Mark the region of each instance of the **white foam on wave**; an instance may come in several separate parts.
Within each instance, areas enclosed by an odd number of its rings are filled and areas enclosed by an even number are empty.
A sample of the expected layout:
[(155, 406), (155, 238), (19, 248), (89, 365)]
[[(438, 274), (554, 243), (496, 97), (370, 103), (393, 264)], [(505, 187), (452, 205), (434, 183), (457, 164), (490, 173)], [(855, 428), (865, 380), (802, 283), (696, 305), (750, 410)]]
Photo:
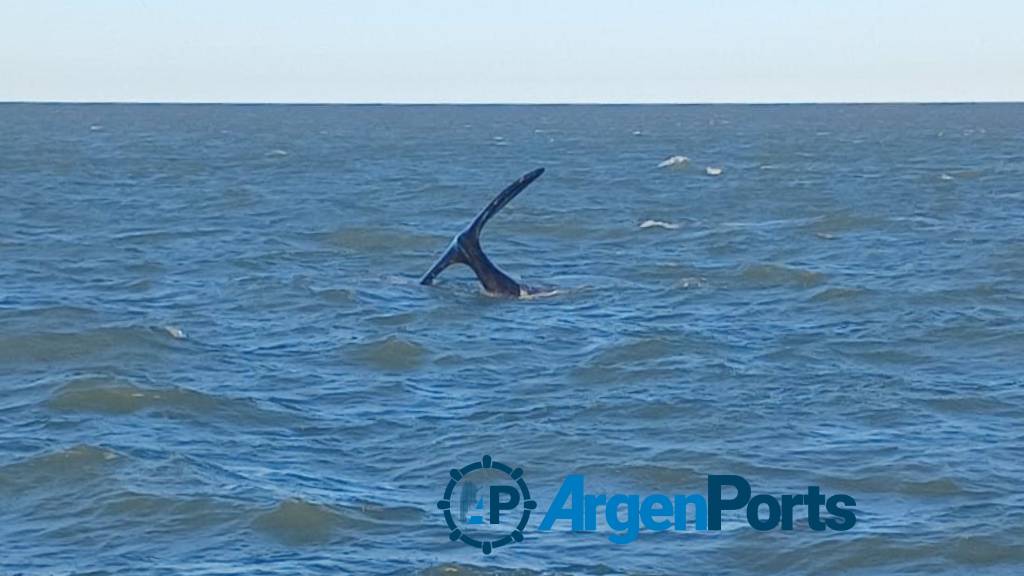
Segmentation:
[(555, 289), (537, 292), (529, 292), (521, 288), (519, 298), (521, 300), (531, 300), (555, 296), (561, 293), (559, 290)]
[(280, 149), (274, 149), (269, 151), (264, 155), (267, 157), (281, 157), (286, 156), (289, 154), (286, 150)]
[(681, 168), (687, 166), (690, 160), (685, 156), (677, 155), (666, 159), (658, 164), (658, 168), (677, 167)]
[(723, 173), (723, 169), (719, 167), (714, 167), (708, 166), (705, 171), (708, 176), (718, 176)]
[(181, 329), (177, 327), (173, 326), (165, 326), (164, 328), (167, 333), (172, 337), (176, 339), (187, 339), (186, 333)]
[(671, 223), (658, 220), (653, 220), (649, 219), (644, 221), (640, 224), (640, 228), (648, 228), (657, 227), (674, 230), (680, 228), (680, 224)]
[(954, 179), (953, 176), (950, 175), (946, 173), (942, 173), (940, 176), (940, 179), (946, 181), (950, 181)]
[(705, 278), (701, 277), (685, 277), (676, 282), (676, 286), (684, 289), (697, 288), (702, 288), (706, 286), (707, 282)]

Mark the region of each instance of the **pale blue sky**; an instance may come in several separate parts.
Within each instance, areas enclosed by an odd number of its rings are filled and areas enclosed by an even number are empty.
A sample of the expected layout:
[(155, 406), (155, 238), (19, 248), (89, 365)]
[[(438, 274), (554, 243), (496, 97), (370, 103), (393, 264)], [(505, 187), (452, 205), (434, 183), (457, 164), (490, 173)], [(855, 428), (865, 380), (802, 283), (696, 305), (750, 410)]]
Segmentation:
[(93, 101), (337, 102), (663, 102), (952, 101), (1024, 100), (1024, 2), (1009, 0), (693, 0), (604, 1), (598, 0), (367, 0), (363, 1), (163, 0), (0, 0), (0, 100)]

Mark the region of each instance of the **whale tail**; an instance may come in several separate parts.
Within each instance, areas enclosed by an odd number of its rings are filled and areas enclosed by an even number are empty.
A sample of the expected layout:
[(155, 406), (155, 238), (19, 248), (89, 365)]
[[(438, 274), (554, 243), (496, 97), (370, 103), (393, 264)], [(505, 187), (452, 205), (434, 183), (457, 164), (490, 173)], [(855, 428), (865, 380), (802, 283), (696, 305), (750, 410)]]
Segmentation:
[(501, 294), (519, 297), (523, 292), (523, 287), (495, 266), (484, 253), (480, 245), (480, 235), (485, 224), (506, 205), (544, 172), (542, 167), (524, 175), (504, 189), (481, 211), (467, 227), (454, 237), (447, 249), (420, 281), (424, 285), (430, 285), (439, 274), (453, 264), (464, 264), (470, 266), (487, 292), (494, 294)]

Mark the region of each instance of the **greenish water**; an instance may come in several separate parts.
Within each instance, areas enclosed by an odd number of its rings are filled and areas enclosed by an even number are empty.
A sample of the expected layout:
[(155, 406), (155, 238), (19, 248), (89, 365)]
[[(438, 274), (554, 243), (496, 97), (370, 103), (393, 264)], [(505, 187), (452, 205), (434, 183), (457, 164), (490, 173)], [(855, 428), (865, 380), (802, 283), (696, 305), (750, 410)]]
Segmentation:
[[(414, 573), (727, 574), (1018, 573), (1024, 563), (1024, 508), (1019, 500), (1024, 458), (1022, 363), (1024, 304), (1024, 105), (490, 107), (0, 105), (0, 503), (0, 572), (7, 574), (259, 574)], [(646, 533), (627, 547), (609, 544), (607, 534), (527, 531), (525, 542), (488, 556), (449, 541), (437, 502), (451, 469), (488, 454), (523, 467), (543, 511), (565, 475), (582, 472), (594, 490), (640, 493), (700, 491), (709, 473), (741, 474), (761, 491), (782, 494), (814, 485), (858, 498), (858, 524), (848, 533), (756, 533), (731, 516), (721, 534)], [(557, 295), (528, 302), (483, 296), (467, 268), (451, 269), (430, 289), (416, 283), (450, 239), (506, 182), (539, 165), (548, 172), (490, 223), (482, 241), (493, 261), (528, 284), (557, 288)], [(659, 168), (660, 161), (685, 154), (690, 164)]]

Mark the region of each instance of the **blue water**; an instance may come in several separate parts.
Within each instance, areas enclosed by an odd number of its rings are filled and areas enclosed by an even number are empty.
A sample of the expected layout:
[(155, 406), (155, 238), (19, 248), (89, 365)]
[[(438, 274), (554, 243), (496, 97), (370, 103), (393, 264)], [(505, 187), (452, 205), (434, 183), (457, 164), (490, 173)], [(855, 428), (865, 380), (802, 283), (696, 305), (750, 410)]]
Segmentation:
[[(1024, 105), (491, 107), (64, 105), (0, 104), (0, 574), (434, 574), (925, 573), (1018, 574), (1024, 566), (1024, 381), (1024, 294)], [(743, 474), (759, 493), (800, 493), (810, 484), (857, 498), (857, 525), (848, 531), (754, 532), (733, 512), (720, 534), (646, 533), (626, 547), (609, 543), (607, 526), (595, 533), (527, 530), (525, 542), (487, 555), (450, 541), (437, 503), (450, 470), (485, 454), (522, 467), (543, 511), (565, 475), (581, 472), (594, 492), (701, 493), (708, 474)], [(451, 269), (430, 289), (416, 282), (451, 238), (505, 183), (540, 165), (548, 172), (491, 221), (482, 240), (492, 259), (514, 276), (558, 294), (525, 302), (484, 296), (467, 268)], [(675, 154), (690, 157), (688, 166), (657, 167)]]

